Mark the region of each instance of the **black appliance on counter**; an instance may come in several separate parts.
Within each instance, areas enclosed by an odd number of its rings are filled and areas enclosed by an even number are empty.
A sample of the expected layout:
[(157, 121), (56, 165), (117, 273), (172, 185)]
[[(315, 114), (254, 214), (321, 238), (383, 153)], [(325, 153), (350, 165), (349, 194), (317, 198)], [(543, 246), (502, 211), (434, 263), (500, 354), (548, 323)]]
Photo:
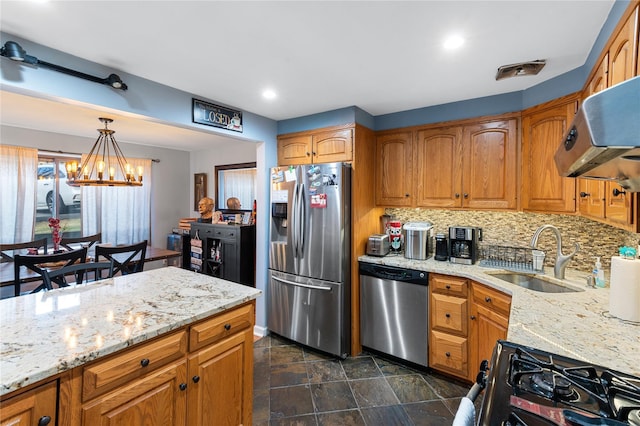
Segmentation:
[(437, 233), (435, 239), (435, 254), (434, 259), (440, 261), (445, 261), (449, 260), (449, 256), (448, 239), (445, 234)]
[(477, 426), (609, 425), (640, 425), (640, 378), (574, 359), (505, 341), (498, 341), (493, 353), (484, 396), (478, 415)]
[(482, 241), (482, 228), (476, 227), (449, 227), (449, 258), (450, 262), (454, 263), (470, 265), (475, 263), (478, 259), (479, 251), (479, 241)]

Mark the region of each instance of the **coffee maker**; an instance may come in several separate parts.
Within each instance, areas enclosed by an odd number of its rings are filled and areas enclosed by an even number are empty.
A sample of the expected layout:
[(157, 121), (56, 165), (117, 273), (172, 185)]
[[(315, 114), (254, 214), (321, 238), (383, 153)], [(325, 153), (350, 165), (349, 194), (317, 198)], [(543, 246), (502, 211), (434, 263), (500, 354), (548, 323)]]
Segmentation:
[(479, 241), (482, 241), (482, 228), (476, 227), (449, 227), (449, 233), (450, 253), (449, 260), (453, 263), (472, 265), (477, 261), (479, 252)]

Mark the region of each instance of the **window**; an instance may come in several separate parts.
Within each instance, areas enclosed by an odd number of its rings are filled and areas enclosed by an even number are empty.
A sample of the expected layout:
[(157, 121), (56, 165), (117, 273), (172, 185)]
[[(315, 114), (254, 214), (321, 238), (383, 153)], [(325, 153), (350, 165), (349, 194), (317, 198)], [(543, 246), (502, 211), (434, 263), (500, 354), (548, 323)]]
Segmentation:
[(38, 156), (36, 203), (35, 234), (34, 238), (51, 237), (51, 231), (48, 226), (48, 219), (55, 216), (61, 220), (61, 227), (64, 237), (77, 237), (82, 235), (81, 220), (81, 188), (71, 186), (66, 183), (66, 163), (74, 160), (79, 162), (79, 157)]

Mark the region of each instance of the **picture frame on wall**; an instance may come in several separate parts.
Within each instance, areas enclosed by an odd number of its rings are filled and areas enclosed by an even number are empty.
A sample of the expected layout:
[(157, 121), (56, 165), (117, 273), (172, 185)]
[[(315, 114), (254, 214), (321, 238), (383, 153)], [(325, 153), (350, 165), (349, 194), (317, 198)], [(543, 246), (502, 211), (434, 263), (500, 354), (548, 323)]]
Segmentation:
[(198, 211), (198, 204), (201, 199), (207, 196), (207, 173), (195, 173), (194, 176), (194, 211)]

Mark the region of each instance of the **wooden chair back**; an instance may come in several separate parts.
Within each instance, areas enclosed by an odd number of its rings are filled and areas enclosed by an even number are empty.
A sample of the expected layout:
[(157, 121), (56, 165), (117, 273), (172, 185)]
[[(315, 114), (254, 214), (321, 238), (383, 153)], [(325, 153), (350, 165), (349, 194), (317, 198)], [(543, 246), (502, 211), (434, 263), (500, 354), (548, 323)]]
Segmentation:
[[(20, 277), (20, 271), (23, 266), (32, 271), (42, 276), (44, 275), (44, 271), (50, 268), (56, 268), (65, 267), (77, 263), (84, 263), (86, 260), (87, 248), (85, 247), (80, 249), (53, 254), (33, 255), (15, 255), (14, 260), (14, 295), (19, 297), (22, 280)], [(33, 293), (45, 289), (51, 289), (50, 287), (46, 287), (44, 282), (31, 292)], [(61, 286), (66, 286), (66, 282), (57, 278), (56, 283)]]
[[(47, 254), (47, 246), (48, 242), (46, 237), (44, 238), (28, 242), (8, 244), (0, 244), (0, 257), (2, 262), (13, 262), (16, 251), (32, 249), (38, 250), (38, 249), (42, 248), (44, 254)], [(4, 252), (12, 252), (10, 254)]]
[(124, 275), (143, 271), (147, 244), (147, 239), (138, 243), (129, 245), (113, 246), (97, 246), (95, 251), (96, 261), (101, 261), (101, 257), (114, 261), (114, 276), (118, 273)]
[[(52, 289), (53, 282), (59, 283), (63, 282), (68, 285), (68, 277), (74, 277), (76, 285), (108, 278), (112, 278), (113, 274), (114, 262), (111, 260), (103, 262), (94, 262), (76, 263), (53, 270), (44, 270), (43, 277), (43, 283), (46, 288)], [(93, 272), (93, 278), (89, 277)]]
[(60, 244), (61, 246), (68, 250), (73, 250), (73, 247), (69, 246), (72, 244), (81, 244), (89, 249), (95, 244), (101, 242), (101, 232), (93, 235), (80, 237), (68, 238), (62, 237)]

